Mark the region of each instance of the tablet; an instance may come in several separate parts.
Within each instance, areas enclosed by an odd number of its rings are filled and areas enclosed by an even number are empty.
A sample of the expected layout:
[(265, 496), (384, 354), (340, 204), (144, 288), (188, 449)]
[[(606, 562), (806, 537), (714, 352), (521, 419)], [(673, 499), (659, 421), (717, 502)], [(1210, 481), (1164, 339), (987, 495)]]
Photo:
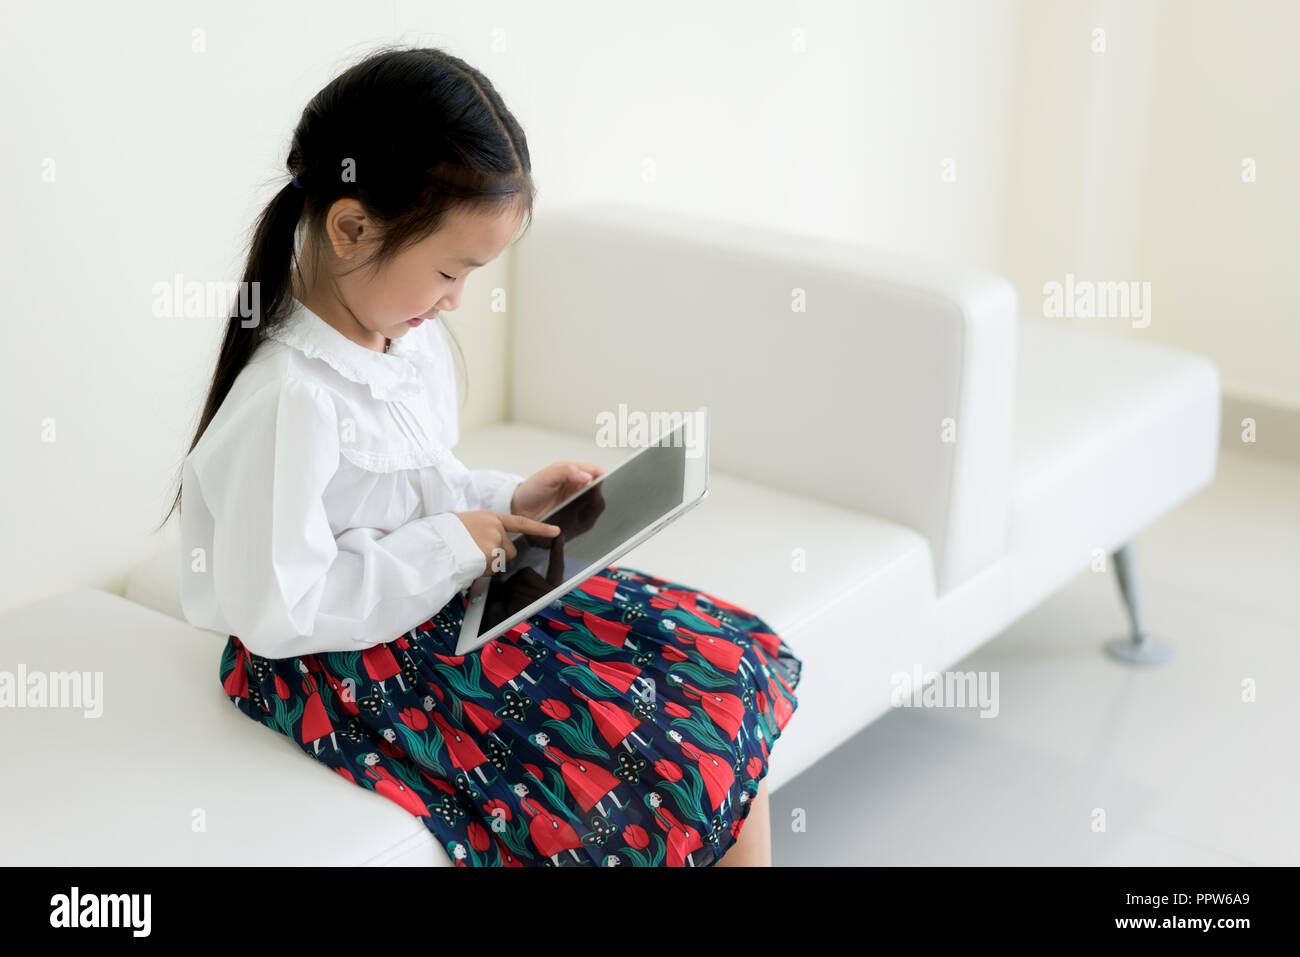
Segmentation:
[(708, 495), (709, 409), (702, 407), (610, 469), (602, 473), (539, 520), (560, 526), (561, 531), (553, 537), (517, 533), (511, 537), (518, 553), (500, 571), (480, 577), (472, 584), (455, 654), (467, 655), (572, 591), (694, 507)]

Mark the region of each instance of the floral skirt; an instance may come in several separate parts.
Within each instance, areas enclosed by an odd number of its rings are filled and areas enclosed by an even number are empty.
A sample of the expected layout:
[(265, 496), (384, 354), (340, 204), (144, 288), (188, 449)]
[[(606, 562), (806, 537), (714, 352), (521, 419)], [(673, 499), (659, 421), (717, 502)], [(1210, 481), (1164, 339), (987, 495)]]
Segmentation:
[(365, 650), (268, 659), (251, 653), (231, 635), (219, 665), (224, 691), (244, 714), (295, 740), (306, 753), (355, 784), (380, 793), (420, 818), (457, 866), (712, 866), (736, 842), (769, 763), (770, 750), (796, 710), (801, 661), (758, 616), (706, 593), (632, 569), (610, 566), (575, 591), (468, 655), (454, 655), (467, 589), (412, 631)]

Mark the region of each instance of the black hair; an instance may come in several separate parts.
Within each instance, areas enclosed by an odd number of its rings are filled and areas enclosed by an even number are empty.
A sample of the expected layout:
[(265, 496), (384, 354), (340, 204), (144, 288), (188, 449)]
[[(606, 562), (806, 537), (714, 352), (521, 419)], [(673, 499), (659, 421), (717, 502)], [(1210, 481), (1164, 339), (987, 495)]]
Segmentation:
[[(301, 114), (285, 164), (292, 179), (281, 188), (260, 215), (253, 228), (241, 289), (256, 281), (261, 314), (251, 323), (238, 301), (228, 321), (209, 391), (190, 449), (191, 453), (256, 348), (287, 316), (293, 288), (291, 270), (301, 270), (296, 251), (298, 227), (302, 219), (318, 258), (324, 248), (325, 218), (335, 200), (353, 197), (376, 222), (383, 238), (373, 255), (353, 268), (379, 266), (439, 229), (453, 211), (495, 212), (517, 207), (531, 226), (535, 188), (525, 134), (487, 77), (461, 59), (436, 48), (385, 47), (345, 70), (313, 97)], [(183, 464), (174, 499), (159, 528), (181, 507)]]

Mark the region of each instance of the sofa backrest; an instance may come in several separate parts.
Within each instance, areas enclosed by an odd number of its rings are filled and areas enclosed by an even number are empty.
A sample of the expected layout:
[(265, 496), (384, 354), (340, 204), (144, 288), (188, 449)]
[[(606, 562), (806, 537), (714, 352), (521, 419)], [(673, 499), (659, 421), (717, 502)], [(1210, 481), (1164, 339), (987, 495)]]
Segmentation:
[(539, 216), (516, 248), (512, 263), (510, 419), (592, 437), (599, 412), (688, 410), (711, 406), (711, 466), (734, 475), (896, 521), (919, 531), (931, 544), (940, 594), (997, 558), (1006, 541), (1017, 299), (1010, 283), (992, 273), (849, 244), (629, 207), (587, 206)]

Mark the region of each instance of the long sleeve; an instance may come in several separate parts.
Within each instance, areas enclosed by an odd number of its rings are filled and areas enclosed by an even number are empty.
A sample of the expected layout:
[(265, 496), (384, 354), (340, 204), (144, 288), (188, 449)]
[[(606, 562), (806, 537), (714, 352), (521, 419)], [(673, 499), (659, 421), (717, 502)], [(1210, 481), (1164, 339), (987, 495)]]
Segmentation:
[(477, 504), (471, 504), (471, 509), (485, 509), (511, 515), (511, 503), (515, 490), (526, 479), (521, 475), (502, 471), (486, 469), (469, 470), (470, 481), (477, 495)]
[(329, 394), (310, 382), (290, 378), (264, 386), (249, 396), (187, 458), (183, 472), (182, 542), (182, 608), (191, 624), (235, 635), (253, 653), (274, 659), (318, 652), (358, 650), (391, 640), (424, 621), (486, 570), (486, 559), (463, 524), (451, 511), (422, 517), (386, 533), (372, 528), (350, 528), (335, 538), (322, 497), (340, 462), (338, 413)]

